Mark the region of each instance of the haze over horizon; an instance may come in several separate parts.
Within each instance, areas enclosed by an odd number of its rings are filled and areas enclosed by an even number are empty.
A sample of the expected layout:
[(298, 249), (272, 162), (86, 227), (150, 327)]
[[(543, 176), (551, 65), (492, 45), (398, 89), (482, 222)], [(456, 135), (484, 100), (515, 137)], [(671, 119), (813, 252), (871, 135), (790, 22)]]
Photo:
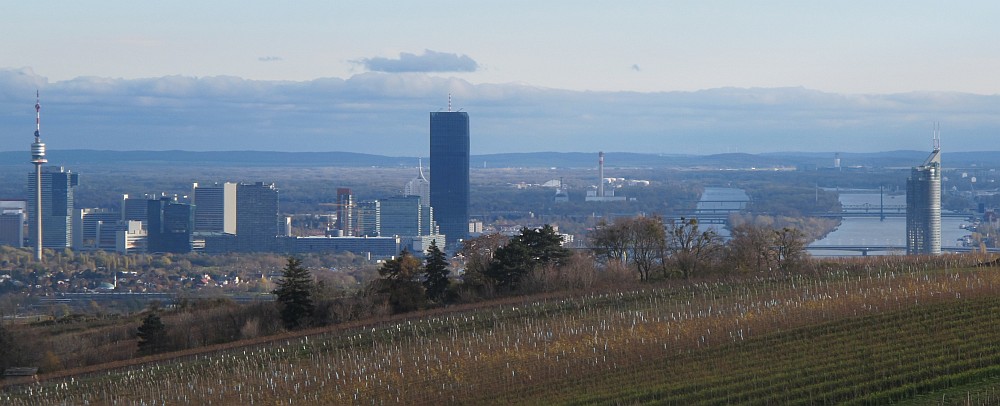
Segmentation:
[(470, 112), (473, 153), (606, 151), (695, 154), (738, 152), (864, 152), (930, 149), (932, 123), (939, 122), (945, 151), (989, 151), (1000, 128), (1000, 82), (992, 76), (1000, 67), (1000, 29), (990, 18), (1000, 14), (1000, 4), (984, 1), (950, 3), (886, 1), (872, 4), (856, 1), (821, 4), (797, 2), (634, 2), (626, 6), (575, 2), (509, 2), (499, 5), (434, 1), (398, 4), (304, 2), (294, 7), (233, 2), (141, 4), (117, 1), (94, 4), (10, 3), (0, 17), (0, 33), (19, 40), (0, 44), (0, 151), (27, 150), (34, 127), (34, 90), (42, 92), (42, 137), (50, 149), (343, 151), (395, 156), (425, 156), (429, 112), (447, 109), (447, 94), (453, 94), (453, 108)]

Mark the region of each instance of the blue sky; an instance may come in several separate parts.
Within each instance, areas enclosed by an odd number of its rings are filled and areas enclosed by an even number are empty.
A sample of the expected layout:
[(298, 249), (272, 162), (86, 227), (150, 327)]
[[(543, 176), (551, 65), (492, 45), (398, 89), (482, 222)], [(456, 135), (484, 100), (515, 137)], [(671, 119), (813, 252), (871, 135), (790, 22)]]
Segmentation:
[(334, 150), (401, 155), (426, 155), (427, 112), (445, 107), (447, 92), (473, 117), (473, 153), (594, 150), (681, 153), (927, 149), (931, 122), (941, 122), (944, 147), (956, 150), (997, 149), (989, 145), (1000, 126), (995, 114), (1000, 90), (999, 2), (855, 1), (688, 1), (608, 2), (588, 1), (420, 2), (302, 1), (292, 3), (216, 1), (6, 3), (0, 12), (0, 150), (21, 150), (21, 134), (32, 133), (34, 87), (43, 91), (43, 136), (52, 148)]

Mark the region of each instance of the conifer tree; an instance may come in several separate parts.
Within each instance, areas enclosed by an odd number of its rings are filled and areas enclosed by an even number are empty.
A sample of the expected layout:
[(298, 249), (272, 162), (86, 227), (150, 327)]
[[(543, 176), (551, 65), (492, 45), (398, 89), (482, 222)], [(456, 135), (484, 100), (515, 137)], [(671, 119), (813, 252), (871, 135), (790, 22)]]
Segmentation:
[(138, 355), (142, 356), (155, 354), (163, 352), (167, 350), (166, 327), (155, 310), (145, 317), (142, 324), (138, 329), (137, 335), (139, 340), (138, 343)]
[(537, 229), (522, 228), (520, 235), (514, 237), (505, 245), (497, 250), (492, 262), (486, 272), (486, 276), (492, 279), (499, 289), (518, 290), (523, 279), (538, 267), (547, 266), (561, 266), (570, 257), (571, 252), (562, 246), (562, 237), (549, 225), (545, 225), (541, 228)]
[(441, 303), (445, 298), (449, 284), (449, 275), (448, 264), (446, 256), (436, 245), (436, 241), (432, 241), (430, 247), (428, 248), (424, 266), (425, 279), (423, 282), (427, 299), (433, 302)]
[(314, 307), (311, 296), (314, 288), (314, 282), (310, 272), (301, 266), (301, 260), (293, 257), (288, 257), (286, 266), (283, 270), (282, 279), (277, 282), (278, 287), (273, 292), (277, 297), (277, 301), (284, 326), (288, 329), (295, 329), (309, 325), (309, 320), (313, 313)]

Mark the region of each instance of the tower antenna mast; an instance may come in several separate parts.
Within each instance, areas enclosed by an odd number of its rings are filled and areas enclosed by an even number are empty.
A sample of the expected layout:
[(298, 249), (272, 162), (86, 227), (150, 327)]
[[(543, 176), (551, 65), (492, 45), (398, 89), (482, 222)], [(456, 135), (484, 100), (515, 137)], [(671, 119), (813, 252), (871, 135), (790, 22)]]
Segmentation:
[(32, 162), (35, 167), (35, 205), (34, 209), (35, 215), (35, 245), (34, 254), (36, 261), (41, 262), (43, 249), (42, 238), (42, 183), (41, 166), (48, 161), (45, 157), (45, 144), (41, 142), (40, 133), (40, 98), (38, 90), (36, 88), (36, 129), (34, 133), (34, 141), (31, 145)]
[(933, 148), (935, 151), (939, 151), (941, 147), (940, 144), (940, 126), (938, 122), (935, 122), (933, 129), (932, 141), (933, 143)]

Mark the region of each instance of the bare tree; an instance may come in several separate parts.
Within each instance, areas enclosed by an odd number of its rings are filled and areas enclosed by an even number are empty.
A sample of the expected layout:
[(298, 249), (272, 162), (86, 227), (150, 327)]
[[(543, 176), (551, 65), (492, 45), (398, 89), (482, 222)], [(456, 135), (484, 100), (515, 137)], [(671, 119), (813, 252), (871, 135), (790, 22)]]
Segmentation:
[(629, 220), (629, 239), (631, 243), (632, 262), (640, 273), (640, 280), (649, 280), (649, 275), (652, 269), (662, 264), (662, 254), (664, 250), (666, 238), (666, 233), (662, 219), (655, 217), (637, 217)]
[(774, 262), (772, 247), (773, 231), (768, 227), (748, 222), (743, 222), (732, 227), (730, 231), (731, 237), (728, 243), (727, 261), (729, 265), (738, 270), (760, 272), (772, 269)]
[(731, 238), (728, 243), (727, 260), (731, 266), (737, 269), (759, 272), (778, 270), (785, 272), (789, 272), (798, 268), (807, 257), (805, 235), (798, 229), (791, 227), (774, 228), (772, 224), (766, 221), (742, 221), (731, 228)]
[(640, 280), (648, 280), (650, 272), (660, 264), (665, 238), (665, 231), (662, 218), (654, 217), (617, 218), (612, 225), (602, 221), (591, 235), (591, 242), (597, 255), (606, 258), (609, 262), (626, 263), (634, 265), (640, 276)]
[(612, 261), (623, 263), (627, 261), (628, 253), (631, 243), (627, 225), (632, 222), (630, 218), (619, 218), (613, 223), (609, 223), (602, 219), (590, 234), (590, 241), (594, 251), (597, 256)]
[[(689, 219), (681, 218), (677, 221), (673, 221), (666, 226), (666, 239), (664, 264), (669, 262), (681, 272), (682, 276), (686, 279), (711, 263), (720, 251), (722, 246), (721, 240), (714, 230), (701, 230), (696, 218)], [(667, 269), (664, 265), (664, 274), (667, 275)]]
[(462, 246), (458, 253), (464, 260), (465, 273), (481, 274), (485, 272), (493, 261), (494, 256), (499, 248), (507, 244), (509, 237), (498, 233), (486, 234), (463, 241)]
[(480, 236), (463, 241), (462, 246), (457, 255), (463, 264), (464, 272), (461, 277), (460, 294), (467, 300), (478, 300), (483, 297), (490, 297), (494, 292), (494, 287), (491, 279), (486, 275), (498, 250), (508, 243), (510, 237), (497, 233)]
[(785, 227), (780, 230), (774, 230), (774, 245), (776, 252), (775, 258), (778, 269), (784, 272), (789, 272), (799, 268), (807, 256), (805, 238), (802, 232), (794, 228)]

